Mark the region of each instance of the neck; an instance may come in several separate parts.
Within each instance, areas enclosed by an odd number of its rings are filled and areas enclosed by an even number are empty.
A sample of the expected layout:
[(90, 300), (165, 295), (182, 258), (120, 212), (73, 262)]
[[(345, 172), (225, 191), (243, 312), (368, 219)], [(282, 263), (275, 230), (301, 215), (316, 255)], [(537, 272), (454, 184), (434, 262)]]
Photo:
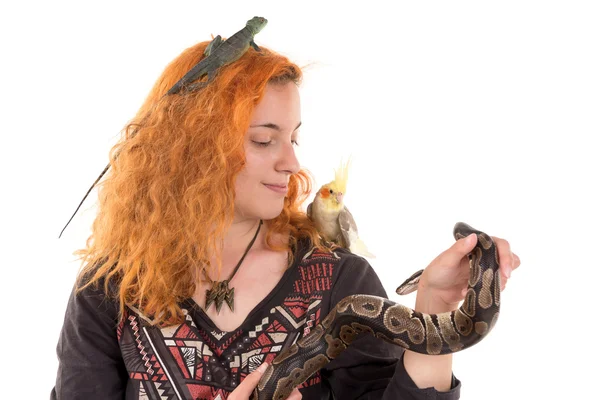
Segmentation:
[[(212, 280), (219, 281), (228, 278), (253, 239), (259, 226), (260, 219), (252, 219), (238, 220), (236, 219), (225, 234), (221, 251), (221, 261), (222, 267), (220, 275), (214, 270), (208, 275)], [(255, 240), (249, 253), (253, 250), (262, 248), (265, 235), (264, 222)], [(211, 257), (211, 265), (215, 268), (218, 264), (217, 255)]]
[[(246, 248), (254, 236), (259, 225), (260, 219), (248, 219), (238, 220), (236, 219), (232, 224), (226, 233), (223, 242), (223, 254), (243, 252)], [(264, 230), (262, 227), (253, 246), (253, 248), (261, 247), (264, 236)]]

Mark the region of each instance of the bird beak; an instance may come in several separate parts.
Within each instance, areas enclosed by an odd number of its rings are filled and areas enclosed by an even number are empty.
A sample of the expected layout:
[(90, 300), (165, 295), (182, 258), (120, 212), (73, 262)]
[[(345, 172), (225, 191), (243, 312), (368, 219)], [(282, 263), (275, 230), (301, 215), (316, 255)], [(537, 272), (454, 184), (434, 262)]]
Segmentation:
[(343, 200), (343, 193), (339, 192), (337, 192), (335, 196), (336, 200), (338, 204), (341, 204)]

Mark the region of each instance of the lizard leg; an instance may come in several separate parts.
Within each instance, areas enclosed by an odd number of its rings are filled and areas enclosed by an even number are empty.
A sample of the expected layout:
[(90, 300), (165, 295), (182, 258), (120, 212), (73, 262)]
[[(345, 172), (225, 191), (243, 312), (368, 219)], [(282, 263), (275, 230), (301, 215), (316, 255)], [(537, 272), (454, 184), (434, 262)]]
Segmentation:
[(198, 90), (203, 88), (208, 85), (209, 82), (215, 77), (216, 73), (216, 71), (209, 71), (207, 74), (207, 80), (202, 82), (199, 82), (189, 85), (186, 92), (190, 92)]
[(207, 85), (208, 82), (206, 81), (204, 82), (199, 82), (188, 86), (186, 90), (187, 93), (199, 90), (203, 88)]
[(204, 53), (205, 56), (209, 56), (213, 50), (214, 50), (221, 45), (222, 39), (220, 35), (217, 35), (209, 44), (205, 50)]
[(256, 51), (260, 52), (261, 50), (256, 43), (252, 40), (251, 39), (250, 44)]

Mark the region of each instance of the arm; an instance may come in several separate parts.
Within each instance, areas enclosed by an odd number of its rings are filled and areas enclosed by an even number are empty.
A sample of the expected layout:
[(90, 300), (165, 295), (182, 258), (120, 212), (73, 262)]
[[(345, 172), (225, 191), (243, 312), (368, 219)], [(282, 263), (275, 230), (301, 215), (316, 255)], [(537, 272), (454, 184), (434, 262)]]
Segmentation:
[[(406, 359), (403, 349), (367, 334), (360, 336), (341, 354), (321, 371), (322, 376), (337, 399), (379, 399), (383, 400), (400, 399), (458, 399), (460, 394), (460, 382), (452, 376), (451, 365), (450, 361), (449, 379), (452, 383), (452, 388), (445, 393), (441, 393), (431, 386), (418, 387), (405, 367)], [(375, 272), (365, 259), (353, 256), (348, 259), (335, 283), (329, 306), (334, 307), (340, 300), (349, 295), (359, 293), (379, 296), (387, 298), (387, 294)], [(407, 364), (420, 371), (423, 367), (421, 361), (412, 359)]]
[[(465, 238), (458, 240), (448, 249), (435, 258), (424, 271), (419, 282), (415, 310), (426, 313), (438, 313), (450, 311), (457, 309), (460, 303), (465, 298), (470, 266), (467, 256), (473, 249), (477, 241), (473, 234)], [(404, 365), (407, 371), (418, 387), (432, 387), (440, 391), (445, 391), (452, 387), (452, 355), (430, 356), (407, 351), (404, 360)], [(503, 239), (492, 237), (497, 244), (498, 257), (502, 271), (501, 278), (501, 290), (503, 290), (511, 274), (511, 271), (520, 265), (520, 258), (511, 251), (509, 243)]]
[[(404, 357), (404, 367), (418, 388), (434, 387), (436, 390), (444, 392), (450, 390), (453, 382), (452, 367), (452, 354), (432, 356), (418, 353), (406, 350)], [(430, 314), (447, 312), (458, 308), (458, 303), (453, 305), (438, 301), (428, 293), (428, 289), (420, 281), (414, 310), (424, 313)]]
[(59, 364), (55, 385), (50, 396), (51, 400), (96, 400), (123, 399), (128, 376), (121, 355), (116, 333), (117, 311), (115, 304), (107, 300), (101, 285), (97, 291), (89, 287), (77, 295), (72, 292), (68, 302), (63, 326), (60, 335), (57, 347), (57, 353)]

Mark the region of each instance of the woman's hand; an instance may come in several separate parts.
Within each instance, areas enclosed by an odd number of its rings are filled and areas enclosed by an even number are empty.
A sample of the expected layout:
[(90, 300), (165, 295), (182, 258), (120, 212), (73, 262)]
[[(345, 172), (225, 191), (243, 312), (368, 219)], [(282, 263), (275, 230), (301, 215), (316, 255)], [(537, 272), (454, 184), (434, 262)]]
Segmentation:
[[(229, 400), (249, 400), (251, 395), (261, 378), (268, 365), (267, 363), (263, 363), (245, 378), (240, 384), (228, 397)], [(297, 388), (295, 388), (287, 399), (288, 400), (299, 400), (303, 397)]]
[[(469, 261), (467, 256), (473, 249), (478, 241), (475, 233), (463, 238), (458, 240), (447, 250), (434, 259), (424, 271), (420, 279), (418, 288), (416, 310), (421, 312), (436, 313), (455, 310), (466, 295), (469, 275)], [(520, 258), (511, 251), (509, 243), (504, 239), (492, 237), (497, 247), (501, 272), (501, 290), (504, 290), (512, 271), (520, 266)]]
[[(434, 259), (424, 271), (419, 281), (415, 307), (416, 311), (431, 314), (447, 312), (457, 309), (461, 301), (465, 298), (468, 286), (469, 270), (469, 261), (467, 256), (473, 249), (477, 242), (476, 234), (471, 234), (465, 238), (459, 239), (447, 250)], [(452, 354), (433, 356), (406, 351), (404, 358), (404, 365), (409, 375), (419, 388), (433, 387), (440, 392), (448, 391), (451, 387), (452, 369)], [(519, 257), (511, 251), (509, 243), (503, 239), (492, 237), (497, 247), (501, 272), (501, 289), (503, 291), (512, 271), (521, 265)]]

